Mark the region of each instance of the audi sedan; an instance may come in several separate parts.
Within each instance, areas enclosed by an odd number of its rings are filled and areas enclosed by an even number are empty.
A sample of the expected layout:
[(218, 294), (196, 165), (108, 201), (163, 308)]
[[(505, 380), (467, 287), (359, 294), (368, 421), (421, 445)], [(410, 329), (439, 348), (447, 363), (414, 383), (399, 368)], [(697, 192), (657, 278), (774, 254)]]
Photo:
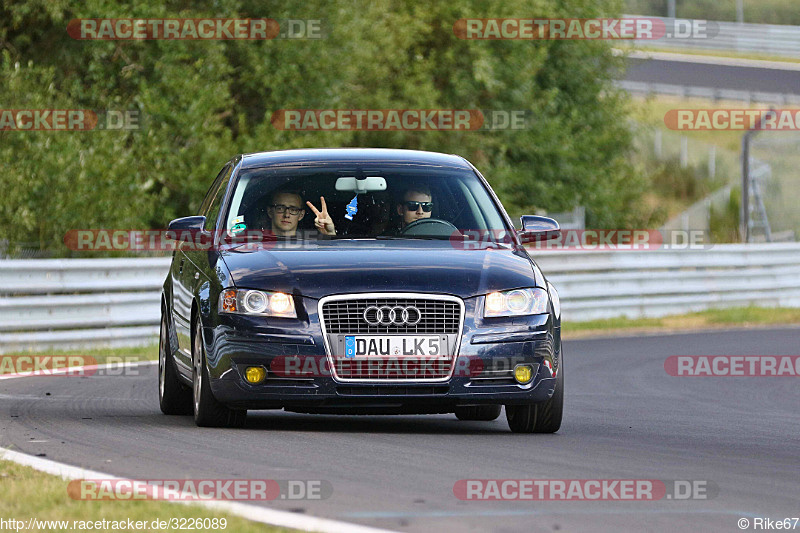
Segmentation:
[(559, 236), (558, 223), (546, 217), (523, 216), (518, 231), (481, 173), (463, 157), (428, 152), (384, 149), (317, 149), (268, 152), (235, 156), (223, 167), (209, 189), (197, 215), (171, 221), (168, 233), (176, 242), (170, 270), (163, 285), (159, 361), (159, 400), (163, 414), (192, 414), (198, 426), (242, 427), (248, 410), (277, 409), (302, 413), (377, 414), (454, 413), (461, 420), (495, 420), (503, 408), (511, 431), (549, 433), (561, 428), (564, 384), (559, 297), (523, 245)]

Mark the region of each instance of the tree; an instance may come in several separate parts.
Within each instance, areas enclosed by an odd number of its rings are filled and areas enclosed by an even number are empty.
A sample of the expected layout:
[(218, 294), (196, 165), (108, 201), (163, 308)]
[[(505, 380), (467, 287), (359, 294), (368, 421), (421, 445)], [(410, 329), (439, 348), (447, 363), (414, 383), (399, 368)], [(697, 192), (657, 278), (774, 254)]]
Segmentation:
[[(620, 60), (611, 54), (611, 43), (595, 41), (488, 41), (459, 39), (452, 30), (455, 20), (471, 17), (592, 17), (613, 15), (617, 5), (602, 9), (592, 0), (552, 0), (518, 1), (470, 0), (435, 4), (354, 2), (349, 0), (313, 1), (294, 4), (220, 0), (198, 9), (185, 2), (142, 1), (123, 10), (109, 0), (88, 0), (80, 5), (40, 0), (0, 7), (0, 88), (5, 108), (131, 110), (141, 113), (141, 129), (129, 131), (53, 132), (0, 131), (0, 160), (3, 164), (5, 193), (0, 199), (0, 239), (37, 242), (39, 247), (66, 254), (62, 241), (66, 230), (89, 228), (163, 228), (170, 219), (195, 212), (208, 185), (226, 160), (237, 153), (299, 147), (344, 146), (382, 146), (459, 153), (474, 162), (489, 180), (513, 215), (539, 210), (556, 211), (586, 205), (590, 225), (613, 227), (643, 223), (637, 204), (645, 185), (627, 163), (631, 142), (624, 98), (610, 83)], [(75, 18), (196, 18), (200, 17), (322, 19), (325, 39), (250, 41), (79, 41), (68, 37), (66, 23)], [(442, 109), (525, 110), (530, 128), (499, 131), (280, 131), (269, 122), (274, 110), (293, 109)]]

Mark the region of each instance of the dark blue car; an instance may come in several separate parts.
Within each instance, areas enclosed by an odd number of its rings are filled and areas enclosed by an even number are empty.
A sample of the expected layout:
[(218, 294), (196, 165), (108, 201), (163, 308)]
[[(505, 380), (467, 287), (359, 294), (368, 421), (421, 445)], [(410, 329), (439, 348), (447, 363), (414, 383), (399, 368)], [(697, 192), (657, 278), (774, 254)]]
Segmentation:
[(523, 247), (523, 243), (558, 236), (558, 223), (545, 217), (523, 216), (521, 230), (517, 230), (484, 177), (463, 157), (428, 152), (382, 149), (322, 149), (269, 152), (237, 156), (227, 163), (212, 184), (196, 216), (173, 220), (169, 228), (177, 242), (169, 274), (163, 286), (159, 368), (159, 400), (164, 414), (193, 414), (199, 426), (241, 427), (249, 409), (281, 409), (301, 413), (390, 414), (455, 413), (460, 420), (495, 420), (504, 405), (509, 427), (516, 432), (556, 432), (562, 419), (564, 381), (558, 294)]

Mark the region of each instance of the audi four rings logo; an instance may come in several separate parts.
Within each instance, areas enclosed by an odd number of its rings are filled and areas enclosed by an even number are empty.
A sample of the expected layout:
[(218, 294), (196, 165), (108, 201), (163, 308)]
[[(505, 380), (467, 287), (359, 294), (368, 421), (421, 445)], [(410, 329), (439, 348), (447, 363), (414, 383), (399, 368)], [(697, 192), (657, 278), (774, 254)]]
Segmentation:
[(363, 316), (365, 320), (369, 325), (376, 326), (388, 326), (392, 325), (399, 326), (407, 325), (412, 326), (418, 324), (421, 319), (421, 313), (418, 308), (411, 306), (406, 307), (398, 306), (391, 307), (387, 305), (379, 307), (374, 305), (369, 307), (364, 311)]

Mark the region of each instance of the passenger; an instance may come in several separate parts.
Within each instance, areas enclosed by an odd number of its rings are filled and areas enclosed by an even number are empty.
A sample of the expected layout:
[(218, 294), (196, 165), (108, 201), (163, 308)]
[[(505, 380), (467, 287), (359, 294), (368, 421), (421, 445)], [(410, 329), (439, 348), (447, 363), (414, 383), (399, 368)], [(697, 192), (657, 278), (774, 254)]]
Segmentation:
[[(305, 214), (301, 195), (293, 191), (278, 191), (271, 196), (270, 204), (267, 208), (267, 214), (271, 222), (271, 230), (277, 237), (296, 237), (298, 224)], [(336, 230), (334, 224), (327, 211), (327, 207), (324, 197), (320, 197), (321, 210), (317, 209), (310, 201), (306, 203), (316, 216), (314, 223), (317, 230), (320, 234), (330, 236), (336, 235)]]

